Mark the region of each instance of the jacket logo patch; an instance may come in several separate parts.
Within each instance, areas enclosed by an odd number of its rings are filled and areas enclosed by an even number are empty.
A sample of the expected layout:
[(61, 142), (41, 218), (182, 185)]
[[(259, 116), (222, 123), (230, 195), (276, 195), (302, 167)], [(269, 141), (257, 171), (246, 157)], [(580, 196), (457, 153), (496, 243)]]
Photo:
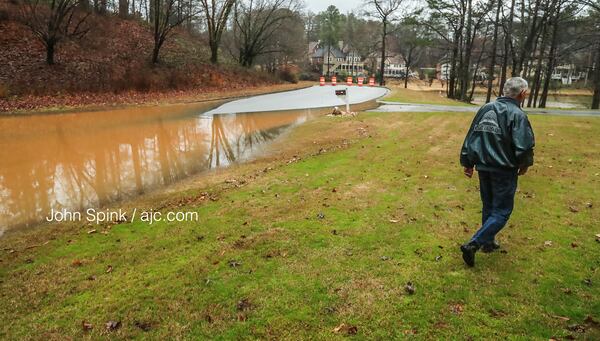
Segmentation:
[(485, 112), (482, 118), (479, 123), (475, 126), (474, 131), (486, 132), (496, 134), (501, 134), (501, 130), (498, 122), (497, 115), (494, 110), (490, 110)]

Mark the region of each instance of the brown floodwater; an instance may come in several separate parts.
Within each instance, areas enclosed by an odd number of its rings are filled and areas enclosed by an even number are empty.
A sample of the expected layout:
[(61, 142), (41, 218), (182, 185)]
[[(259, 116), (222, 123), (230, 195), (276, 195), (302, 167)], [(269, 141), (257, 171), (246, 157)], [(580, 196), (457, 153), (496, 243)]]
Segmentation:
[(141, 194), (155, 188), (169, 184), (196, 173), (246, 160), (262, 152), (268, 143), (292, 127), (324, 111), (317, 109), (300, 111), (215, 115), (201, 115), (220, 103), (214, 102), (199, 104), (128, 108), (106, 111), (41, 115), (0, 117), (0, 236), (7, 229), (39, 223), (53, 210), (79, 211), (91, 207), (100, 207), (108, 203)]

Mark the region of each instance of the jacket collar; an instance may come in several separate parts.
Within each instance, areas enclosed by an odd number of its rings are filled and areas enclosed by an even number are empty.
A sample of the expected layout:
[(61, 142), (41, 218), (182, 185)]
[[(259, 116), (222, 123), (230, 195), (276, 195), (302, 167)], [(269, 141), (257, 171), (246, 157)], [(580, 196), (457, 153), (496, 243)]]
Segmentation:
[(497, 98), (497, 101), (504, 102), (508, 102), (512, 103), (518, 107), (520, 108), (521, 107), (519, 102), (515, 99), (511, 97), (503, 96)]

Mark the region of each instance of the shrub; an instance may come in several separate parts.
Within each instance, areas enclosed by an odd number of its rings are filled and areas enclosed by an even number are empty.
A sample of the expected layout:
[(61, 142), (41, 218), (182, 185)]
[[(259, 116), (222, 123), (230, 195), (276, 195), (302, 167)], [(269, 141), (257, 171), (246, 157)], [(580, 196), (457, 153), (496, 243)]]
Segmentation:
[(311, 72), (303, 72), (299, 74), (299, 79), (302, 81), (318, 81), (320, 76), (319, 74)]
[(289, 67), (284, 67), (280, 69), (279, 74), (280, 79), (287, 82), (295, 84), (299, 81), (298, 77), (298, 73), (296, 71)]

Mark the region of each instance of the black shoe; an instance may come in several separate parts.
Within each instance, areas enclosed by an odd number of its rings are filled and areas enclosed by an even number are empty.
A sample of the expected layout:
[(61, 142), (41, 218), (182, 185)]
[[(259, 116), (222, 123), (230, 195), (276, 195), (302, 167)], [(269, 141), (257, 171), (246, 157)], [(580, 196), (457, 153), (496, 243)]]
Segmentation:
[(486, 244), (483, 245), (481, 249), (482, 252), (486, 253), (490, 253), (500, 248), (500, 244), (495, 240), (493, 242)]
[(480, 247), (476, 244), (470, 241), (470, 243), (462, 245), (460, 248), (462, 252), (462, 256), (464, 261), (468, 266), (473, 267), (475, 264), (475, 254), (479, 248)]

